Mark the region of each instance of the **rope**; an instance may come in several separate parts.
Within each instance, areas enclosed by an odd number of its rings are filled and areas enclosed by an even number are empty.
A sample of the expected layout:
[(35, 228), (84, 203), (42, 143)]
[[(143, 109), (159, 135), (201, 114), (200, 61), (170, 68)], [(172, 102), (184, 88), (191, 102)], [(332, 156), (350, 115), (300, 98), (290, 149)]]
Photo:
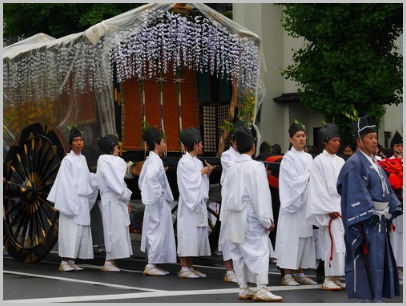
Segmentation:
[[(180, 76), (180, 72), (178, 67), (176, 73), (176, 78), (174, 81), (174, 83), (176, 83), (177, 94), (178, 110), (178, 124), (179, 132), (182, 131), (183, 127), (182, 126), (182, 104), (181, 87), (181, 83), (185, 83), (185, 79), (182, 79)], [(184, 150), (183, 144), (180, 141), (180, 147), (182, 154)]]
[[(330, 269), (331, 267), (331, 261), (333, 260), (334, 256), (334, 243), (332, 234), (331, 227), (332, 222), (334, 219), (330, 217), (329, 223), (328, 226), (329, 235), (331, 243), (330, 251), (329, 264)], [(340, 217), (341, 219), (341, 217), (340, 213), (338, 217)]]

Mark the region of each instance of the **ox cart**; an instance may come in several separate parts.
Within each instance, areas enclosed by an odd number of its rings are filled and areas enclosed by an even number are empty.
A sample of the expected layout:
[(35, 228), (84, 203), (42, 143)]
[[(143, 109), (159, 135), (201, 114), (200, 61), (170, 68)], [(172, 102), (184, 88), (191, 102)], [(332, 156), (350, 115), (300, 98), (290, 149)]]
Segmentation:
[[(17, 260), (29, 263), (38, 262), (47, 255), (57, 242), (59, 212), (46, 199), (56, 176), (61, 161), (67, 152), (68, 126), (74, 124), (84, 131), (86, 145), (82, 153), (86, 156), (90, 170), (95, 173), (98, 155), (97, 138), (106, 134), (116, 134), (120, 140), (120, 154), (127, 162), (142, 162), (146, 156), (145, 145), (141, 138), (142, 129), (145, 125), (156, 126), (164, 133), (168, 147), (164, 162), (170, 166), (168, 176), (176, 200), (178, 195), (176, 183), (176, 163), (184, 151), (177, 137), (182, 129), (193, 126), (201, 129), (205, 153), (201, 158), (220, 166), (219, 156), (227, 147), (230, 128), (237, 119), (250, 123), (260, 144), (261, 138), (260, 132), (255, 124), (258, 109), (265, 96), (260, 76), (261, 58), (261, 42), (258, 36), (203, 4), (189, 4), (148, 4), (101, 22), (83, 32), (56, 39), (41, 33), (3, 49), (3, 178), (15, 187), (12, 193), (5, 190), (3, 197), (3, 244), (8, 253)], [(217, 167), (211, 178), (213, 201), (219, 202), (219, 180), (222, 167)], [(218, 212), (209, 207), (214, 249), (216, 242)], [(136, 174), (127, 182), (135, 200), (140, 198)], [(271, 163), (268, 168), (278, 172), (278, 163)]]
[[(10, 191), (4, 187), (3, 200), (3, 244), (8, 253), (16, 260), (27, 263), (34, 263), (40, 261), (52, 250), (58, 239), (58, 223), (59, 213), (47, 199), (62, 160), (66, 154), (63, 140), (56, 130), (45, 124), (36, 123), (26, 127), (14, 141), (5, 156), (3, 178), (15, 187)], [(212, 174), (210, 180), (210, 194), (207, 204), (213, 203), (217, 204), (217, 209), (208, 205), (209, 218), (208, 222), (211, 229), (209, 237), (212, 251), (216, 251), (219, 234), (219, 207), (221, 203), (221, 187), (219, 183), (221, 172), (220, 157), (200, 157), (217, 167)], [(273, 200), (274, 213), (277, 215), (279, 204), (277, 189), (277, 181), (281, 156), (273, 156), (264, 162), (268, 170), (268, 178)], [(169, 168), (167, 174), (175, 199), (179, 196), (176, 180), (176, 168), (180, 157), (170, 157), (162, 159)], [(136, 166), (134, 166), (132, 178), (126, 180), (128, 186), (133, 192), (133, 199), (140, 200), (140, 195)], [(177, 207), (176, 202), (172, 211), (174, 217), (174, 226), (176, 230), (176, 213)]]

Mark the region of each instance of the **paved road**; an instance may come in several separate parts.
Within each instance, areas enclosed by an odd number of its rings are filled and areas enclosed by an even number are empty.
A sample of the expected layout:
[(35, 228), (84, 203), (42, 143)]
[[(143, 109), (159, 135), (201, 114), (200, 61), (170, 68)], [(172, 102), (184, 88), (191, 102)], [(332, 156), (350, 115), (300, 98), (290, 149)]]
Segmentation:
[[(95, 260), (77, 261), (86, 270), (75, 272), (58, 273), (59, 258), (56, 251), (52, 251), (47, 257), (37, 264), (25, 264), (15, 261), (3, 250), (3, 302), (28, 303), (69, 302), (83, 303), (88, 302), (111, 303), (251, 303), (255, 302), (238, 300), (237, 295), (238, 290), (236, 284), (223, 282), (222, 277), (225, 272), (221, 256), (202, 257), (195, 260), (195, 264), (199, 269), (208, 275), (206, 279), (179, 279), (176, 274), (179, 270), (179, 264), (168, 264), (161, 266), (166, 270), (170, 271), (170, 275), (154, 277), (141, 274), (146, 262), (144, 256), (139, 250), (139, 243), (134, 243), (133, 248), (135, 255), (131, 258), (117, 261), (122, 271), (114, 273), (100, 272), (100, 267), (104, 262), (103, 254), (95, 254)], [(283, 303), (349, 303), (353, 301), (347, 299), (345, 292), (327, 292), (319, 289), (320, 285), (293, 287), (280, 286), (280, 276), (279, 272), (274, 264), (270, 264), (269, 277), (271, 291), (283, 297)], [(386, 302), (397, 303), (403, 303), (403, 296), (395, 299), (386, 300)], [(308, 276), (315, 278), (315, 271), (307, 271)]]

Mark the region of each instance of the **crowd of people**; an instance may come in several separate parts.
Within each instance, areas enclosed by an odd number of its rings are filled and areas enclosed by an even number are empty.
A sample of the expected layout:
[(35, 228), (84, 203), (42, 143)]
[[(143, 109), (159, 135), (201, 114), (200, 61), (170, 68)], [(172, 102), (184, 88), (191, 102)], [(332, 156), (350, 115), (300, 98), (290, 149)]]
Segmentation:
[[(305, 269), (316, 269), (317, 258), (325, 275), (320, 289), (330, 291), (346, 290), (348, 298), (363, 302), (382, 302), (382, 298), (392, 298), (400, 295), (399, 279), (403, 279), (403, 246), (402, 188), (394, 187), (394, 180), (377, 160), (378, 144), (376, 126), (367, 115), (353, 123), (351, 132), (356, 146), (346, 145), (342, 157), (338, 156), (341, 140), (338, 128), (333, 122), (321, 128), (317, 134), (323, 147), (320, 154), (310, 154), (306, 145), (307, 134), (304, 126), (296, 121), (288, 129), (290, 148), (284, 155), (279, 145), (261, 144), (261, 160), (266, 154), (283, 155), (279, 171), (279, 211), (274, 215), (271, 193), (264, 164), (253, 157), (256, 151), (255, 136), (249, 127), (238, 121), (230, 135), (230, 148), (222, 154), (220, 230), (218, 250), (222, 253), (226, 271), (224, 281), (237, 283), (239, 287), (238, 298), (272, 302), (282, 301), (282, 297), (272, 293), (268, 287), (269, 258), (274, 257), (281, 272), (281, 284), (285, 286), (316, 285), (316, 281), (305, 275)], [(191, 127), (181, 131), (179, 138), (185, 149), (176, 169), (179, 193), (177, 217), (177, 247), (172, 223), (171, 204), (174, 200), (161, 157), (166, 150), (165, 138), (157, 128), (148, 128), (141, 135), (150, 151), (139, 175), (138, 185), (145, 208), (142, 227), (141, 250), (145, 252), (148, 261), (143, 274), (151, 276), (162, 276), (170, 274), (157, 265), (180, 262), (179, 278), (197, 279), (207, 277), (204, 273), (195, 269), (192, 262), (195, 257), (211, 255), (208, 233), (207, 201), (209, 197), (209, 177), (216, 167), (197, 158), (204, 149), (199, 129)], [(129, 202), (132, 193), (125, 183), (127, 164), (119, 155), (117, 136), (109, 135), (99, 138), (97, 143), (103, 154), (98, 159), (96, 173), (91, 173), (81, 152), (84, 146), (84, 134), (75, 126), (69, 133), (70, 153), (64, 158), (48, 198), (60, 212), (58, 239), (61, 262), (59, 270), (64, 272), (84, 270), (74, 260), (94, 258), (90, 223), (90, 212), (100, 191), (100, 207), (106, 256), (102, 271), (109, 272), (121, 271), (114, 260), (131, 257)], [(391, 159), (400, 160), (403, 174), (403, 138), (397, 131), (391, 142)], [(275, 242), (271, 243), (270, 234), (277, 229)]]

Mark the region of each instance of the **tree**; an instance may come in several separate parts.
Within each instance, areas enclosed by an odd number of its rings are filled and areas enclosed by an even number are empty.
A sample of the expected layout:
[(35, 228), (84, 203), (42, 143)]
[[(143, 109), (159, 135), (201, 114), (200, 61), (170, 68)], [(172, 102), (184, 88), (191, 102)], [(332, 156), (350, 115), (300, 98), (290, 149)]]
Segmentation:
[(101, 21), (127, 11), (143, 5), (142, 3), (120, 3), (116, 4), (104, 3), (103, 4), (97, 3), (3, 3), (3, 18), (4, 30), (3, 37), (7, 39), (12, 38), (26, 38), (41, 32), (49, 35), (58, 38), (74, 33), (80, 32)]
[(299, 97), (306, 107), (315, 112), (323, 114), (326, 122), (334, 122), (339, 126), (342, 136), (347, 141), (351, 139), (349, 125), (359, 116), (369, 114), (375, 122), (379, 123), (385, 112), (385, 105), (393, 104), (397, 105), (402, 102), (403, 83), (402, 60), (402, 55), (396, 52), (396, 40), (403, 31), (403, 9), (402, 4), (346, 4), (285, 4), (283, 8), (283, 25), (286, 31), (293, 37), (303, 37), (305, 41), (303, 47), (294, 52), (293, 58), (294, 64), (288, 66), (281, 74), (286, 78), (296, 81), (300, 87), (298, 91)]
[[(3, 38), (8, 39), (26, 38), (41, 32), (56, 38), (83, 31), (95, 24), (104, 20), (115, 16), (145, 4), (146, 3), (43, 3), (3, 3), (3, 23), (4, 29)], [(231, 18), (231, 4), (220, 4), (209, 4), (207, 5)]]

